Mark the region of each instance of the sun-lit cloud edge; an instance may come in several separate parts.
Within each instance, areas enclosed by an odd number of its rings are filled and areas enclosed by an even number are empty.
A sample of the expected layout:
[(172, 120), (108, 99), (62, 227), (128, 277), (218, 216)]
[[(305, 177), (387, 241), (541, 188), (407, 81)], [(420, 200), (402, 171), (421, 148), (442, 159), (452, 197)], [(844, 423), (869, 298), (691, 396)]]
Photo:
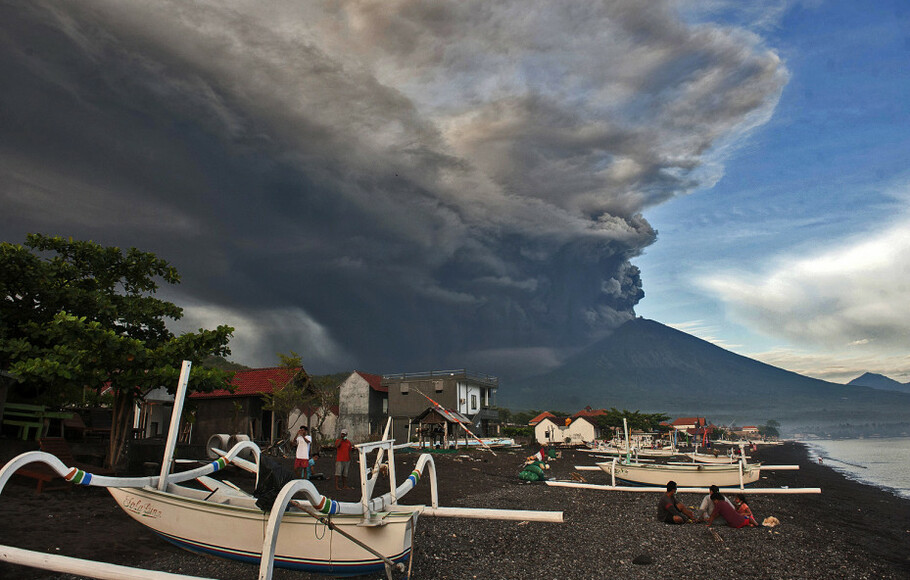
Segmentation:
[(864, 354), (851, 354), (847, 352), (813, 352), (781, 347), (762, 352), (751, 353), (746, 356), (768, 364), (807, 376), (827, 381), (845, 384), (866, 372), (881, 374), (901, 383), (910, 382), (910, 355), (892, 355), (884, 356), (876, 353)]
[[(867, 371), (881, 373), (898, 380), (910, 370), (903, 352), (910, 336), (910, 314), (905, 306), (910, 300), (910, 216), (905, 210), (896, 213), (891, 220), (875, 224), (862, 233), (843, 240), (821, 240), (815, 243), (823, 247), (811, 253), (795, 248), (786, 254), (771, 257), (747, 271), (726, 270), (694, 277), (693, 285), (714, 296), (724, 304), (726, 321), (740, 325), (768, 338), (784, 342), (782, 347), (747, 355), (780, 367), (828, 380), (847, 381)], [(710, 331), (696, 321), (676, 326), (720, 345), (724, 340), (714, 340)], [(905, 182), (884, 189), (883, 194), (899, 203), (908, 198), (909, 188)]]

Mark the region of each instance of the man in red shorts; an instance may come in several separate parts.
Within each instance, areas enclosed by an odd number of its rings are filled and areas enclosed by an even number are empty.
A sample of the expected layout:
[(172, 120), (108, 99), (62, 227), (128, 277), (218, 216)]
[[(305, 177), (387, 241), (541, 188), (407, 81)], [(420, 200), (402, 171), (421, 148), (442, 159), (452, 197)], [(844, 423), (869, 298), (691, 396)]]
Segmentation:
[(312, 440), (308, 433), (308, 428), (305, 426), (301, 426), (298, 431), (295, 440), (297, 444), (294, 468), (297, 478), (304, 478), (308, 471), (310, 459), (310, 448)]

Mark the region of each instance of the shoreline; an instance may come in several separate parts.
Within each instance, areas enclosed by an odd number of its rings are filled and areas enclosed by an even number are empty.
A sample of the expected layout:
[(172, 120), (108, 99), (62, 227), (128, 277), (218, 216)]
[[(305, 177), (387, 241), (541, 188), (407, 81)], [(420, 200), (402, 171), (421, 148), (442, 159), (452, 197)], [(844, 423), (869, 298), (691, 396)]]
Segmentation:
[[(753, 495), (749, 500), (758, 521), (771, 514), (781, 520), (779, 527), (738, 530), (715, 526), (720, 542), (702, 525), (668, 526), (655, 520), (657, 494), (560, 488), (519, 481), (517, 474), (530, 449), (498, 451), (496, 457), (479, 450), (435, 455), (441, 505), (565, 511), (563, 524), (421, 517), (418, 521), (412, 575), (414, 580), (435, 578), (457, 580), (479, 578), (520, 579), (542, 577), (664, 579), (668, 577), (755, 578), (906, 578), (910, 573), (910, 501), (883, 490), (848, 479), (830, 467), (811, 462), (806, 444), (794, 442), (757, 450), (756, 458), (768, 464), (799, 464), (800, 471), (770, 472), (758, 486), (822, 487), (822, 495)], [(168, 544), (126, 516), (104, 489), (81, 487), (35, 495), (33, 481), (15, 477), (0, 496), (0, 544), (177, 573), (233, 580), (256, 577), (257, 566), (197, 556)], [(607, 483), (606, 473), (575, 471), (574, 466), (594, 463), (585, 453), (565, 449), (547, 474), (565, 481), (580, 473), (591, 483)], [(0, 576), (6, 580), (67, 579), (74, 577), (0, 562)], [(332, 480), (315, 482), (322, 491), (343, 502), (357, 500), (359, 490), (334, 492)], [(274, 580), (308, 580), (326, 577), (276, 568)], [(404, 501), (409, 504), (428, 503), (430, 486), (418, 485)], [(417, 453), (396, 453), (399, 474), (416, 461)], [(316, 470), (330, 473), (332, 458), (321, 458)], [(688, 506), (701, 500), (694, 494), (679, 495)], [(230, 479), (243, 484), (242, 474), (230, 472)], [(385, 578), (382, 573), (359, 578)], [(634, 564), (645, 556), (650, 564)]]
[(879, 440), (887, 442), (896, 441), (910, 449), (910, 437), (906, 436), (899, 437), (886, 437), (876, 438), (870, 437), (862, 439), (818, 439), (798, 441), (806, 447), (811, 460), (817, 461), (820, 457), (825, 465), (852, 481), (876, 487), (889, 492), (903, 499), (910, 500), (910, 483), (905, 483), (900, 487), (894, 487), (880, 481), (875, 477), (869, 477), (866, 473), (876, 473), (873, 467), (851, 462), (838, 457), (834, 457), (819, 454), (817, 447), (825, 450), (825, 442), (862, 441), (868, 441), (872, 442)]
[(842, 526), (852, 532), (848, 537), (848, 542), (859, 547), (872, 556), (893, 564), (910, 577), (910, 498), (904, 498), (887, 488), (853, 479), (826, 463), (820, 465), (812, 459), (807, 442), (795, 441), (786, 445), (762, 451), (761, 458), (768, 463), (793, 463), (801, 466), (798, 472), (777, 472), (774, 479), (781, 485), (791, 485), (798, 477), (804, 484), (806, 479), (818, 481), (823, 493), (808, 499), (807, 505), (822, 517), (828, 514), (838, 518)]

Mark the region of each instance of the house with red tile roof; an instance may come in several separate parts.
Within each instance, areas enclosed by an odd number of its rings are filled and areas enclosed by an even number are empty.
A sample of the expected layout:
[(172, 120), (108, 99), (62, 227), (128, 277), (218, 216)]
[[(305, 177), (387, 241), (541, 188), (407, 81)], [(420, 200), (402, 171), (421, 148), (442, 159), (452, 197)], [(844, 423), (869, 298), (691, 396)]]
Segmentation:
[(556, 416), (548, 411), (544, 411), (529, 421), (528, 424), (530, 426), (535, 426), (540, 423), (543, 419), (547, 418), (556, 419)]
[(323, 437), (334, 436), (338, 408), (323, 410), (312, 408), (299, 409), (288, 417), (278, 417), (264, 407), (265, 401), (263, 396), (285, 387), (300, 369), (290, 369), (283, 367), (236, 370), (228, 387), (205, 393), (199, 392), (190, 394), (188, 404), (195, 409), (192, 442), (205, 444), (213, 434), (245, 435), (254, 441), (263, 442), (270, 441), (274, 438), (287, 438), (301, 425), (313, 425), (318, 423), (316, 413), (327, 412), (322, 428)]
[(339, 415), (338, 429), (343, 428), (347, 430), (349, 439), (356, 444), (370, 440), (372, 436), (382, 434), (388, 414), (388, 387), (382, 384), (382, 376), (355, 370), (340, 386), (339, 399)]
[(586, 406), (585, 408), (579, 411), (572, 416), (575, 417), (582, 417), (593, 418), (599, 416), (604, 416), (608, 414), (605, 409), (594, 409), (590, 406)]
[(600, 437), (600, 429), (595, 424), (593, 420), (587, 417), (561, 418), (552, 415), (544, 418), (535, 425), (535, 438), (539, 444), (570, 445), (580, 445), (591, 442)]
[(686, 417), (682, 418), (678, 418), (669, 424), (674, 430), (686, 432), (690, 429), (697, 429), (705, 426), (707, 423), (706, 419), (702, 417)]

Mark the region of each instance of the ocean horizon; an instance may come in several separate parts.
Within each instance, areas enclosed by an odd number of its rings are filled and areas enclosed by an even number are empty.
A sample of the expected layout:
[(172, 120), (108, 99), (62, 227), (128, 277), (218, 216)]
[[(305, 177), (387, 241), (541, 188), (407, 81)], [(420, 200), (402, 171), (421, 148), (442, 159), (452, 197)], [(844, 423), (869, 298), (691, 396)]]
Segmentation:
[(880, 438), (846, 439), (814, 439), (801, 442), (807, 445), (810, 456), (814, 462), (820, 460), (823, 464), (843, 474), (849, 479), (881, 488), (903, 498), (910, 499), (910, 470), (906, 469), (910, 461), (910, 437), (884, 437)]

